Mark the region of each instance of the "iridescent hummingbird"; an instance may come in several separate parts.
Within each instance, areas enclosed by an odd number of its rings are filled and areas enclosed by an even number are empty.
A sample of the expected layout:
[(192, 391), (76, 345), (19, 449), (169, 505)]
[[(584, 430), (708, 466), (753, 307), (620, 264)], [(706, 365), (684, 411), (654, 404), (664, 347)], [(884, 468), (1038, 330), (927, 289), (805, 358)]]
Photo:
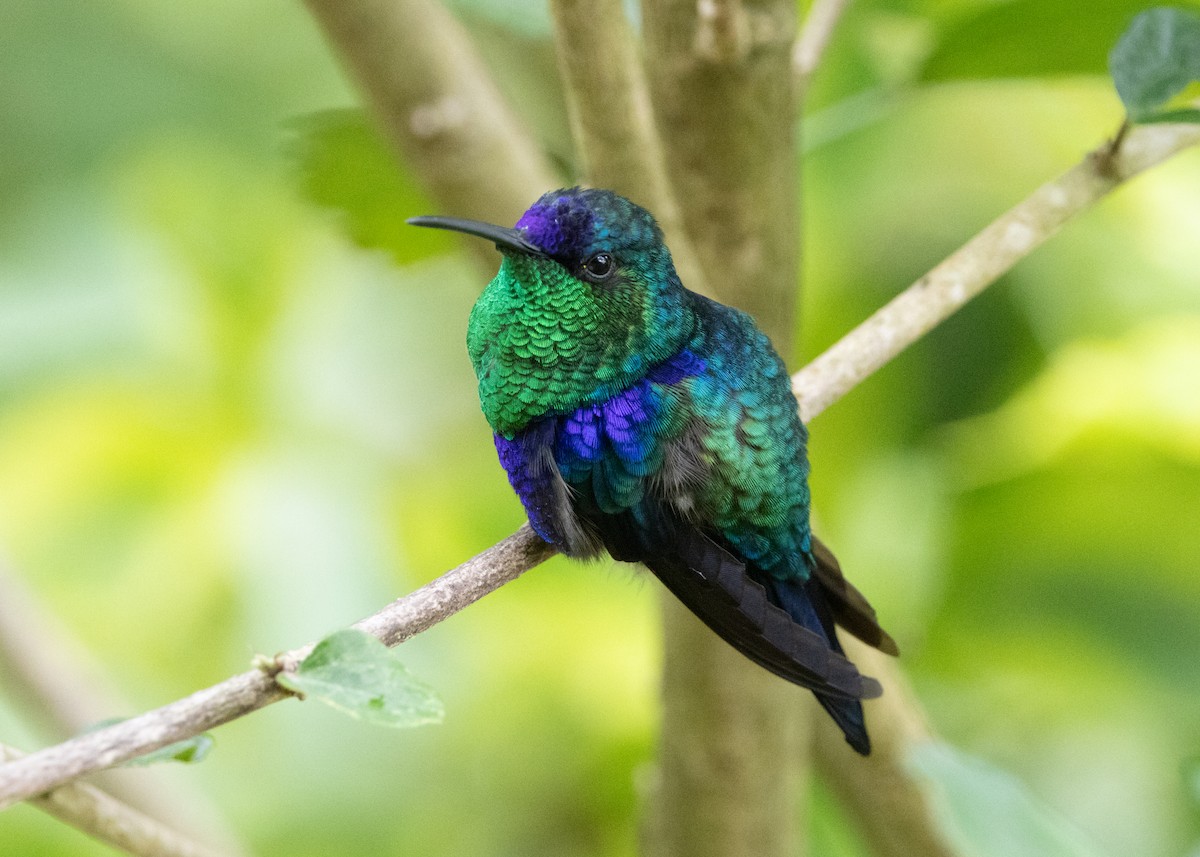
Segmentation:
[(606, 551), (618, 560), (642, 563), (704, 623), (747, 657), (783, 678), (812, 690), (855, 750), (864, 755), (871, 750), (860, 700), (880, 695), (881, 687), (844, 656), (834, 624), (887, 653), (898, 653), (867, 601), (843, 576), (832, 553), (810, 533), (807, 438), (783, 363), (749, 315), (687, 290), (680, 281), (658, 225), (647, 211), (611, 191), (573, 188), (546, 193), (511, 228), (444, 217), (414, 217), (408, 223), (457, 231), (491, 240), (504, 255), (501, 267), (470, 313), (467, 342), (484, 413), (494, 432), (499, 458), (538, 535), (570, 557), (593, 558)]

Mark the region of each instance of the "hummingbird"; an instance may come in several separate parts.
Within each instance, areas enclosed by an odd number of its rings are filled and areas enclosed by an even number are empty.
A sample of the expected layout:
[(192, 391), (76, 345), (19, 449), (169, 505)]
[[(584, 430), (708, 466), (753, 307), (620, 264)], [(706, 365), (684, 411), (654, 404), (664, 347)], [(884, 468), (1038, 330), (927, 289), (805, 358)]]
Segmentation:
[(409, 224), (455, 231), (492, 241), (503, 256), (500, 268), (470, 312), (466, 341), (483, 412), (492, 429), (499, 459), (537, 535), (571, 558), (590, 559), (609, 553), (615, 560), (641, 563), (714, 632), (759, 666), (812, 691), (858, 754), (871, 752), (861, 701), (881, 695), (879, 682), (861, 674), (844, 653), (834, 625), (888, 654), (899, 654), (867, 600), (844, 578), (835, 557), (811, 532), (806, 428), (800, 419), (784, 363), (749, 315), (684, 288), (657, 222), (647, 210), (610, 190), (575, 188), (547, 192), (511, 227), (435, 215), (410, 218)]

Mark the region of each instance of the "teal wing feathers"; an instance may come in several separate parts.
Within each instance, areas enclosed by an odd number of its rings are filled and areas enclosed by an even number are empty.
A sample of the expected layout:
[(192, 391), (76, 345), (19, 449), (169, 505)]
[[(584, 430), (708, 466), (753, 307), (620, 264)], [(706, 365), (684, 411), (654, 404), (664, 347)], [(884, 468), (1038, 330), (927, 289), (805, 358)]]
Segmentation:
[(765, 337), (744, 313), (714, 304), (704, 323), (706, 374), (686, 380), (693, 417), (701, 422), (702, 455), (708, 473), (700, 492), (703, 514), (739, 555), (773, 577), (807, 579), (811, 546), (806, 429), (799, 418), (785, 368)]

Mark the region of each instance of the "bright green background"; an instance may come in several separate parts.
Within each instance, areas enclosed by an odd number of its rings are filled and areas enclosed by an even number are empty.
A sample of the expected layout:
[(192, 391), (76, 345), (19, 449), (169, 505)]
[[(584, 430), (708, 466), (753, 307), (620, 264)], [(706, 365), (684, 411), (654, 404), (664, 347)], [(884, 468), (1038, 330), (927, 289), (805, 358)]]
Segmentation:
[[(252, 654), (288, 648), (350, 622), (508, 534), (522, 521), (477, 410), (463, 339), (467, 312), (484, 281), (445, 237), (400, 226), (404, 216), (434, 212), (351, 113), (356, 101), (300, 3), (6, 0), (0, 45), (0, 550), (141, 710), (246, 669)], [(820, 529), (901, 643), (906, 668), (937, 730), (956, 747), (915, 756), (972, 854), (1050, 853), (1166, 857), (1200, 846), (1200, 153), (1191, 152), (1121, 190), (813, 424), (813, 483)], [(201, 765), (168, 773), (200, 783), (259, 855), (632, 855), (639, 796), (653, 753), (659, 647), (654, 586), (624, 569), (554, 561), (401, 648), (406, 665), (445, 698), (445, 725), (400, 732), (369, 727), (316, 705), (282, 704), (216, 731), (217, 747)], [(1107, 51), (1139, 3), (859, 1), (845, 19), (811, 98), (804, 159), (805, 284), (798, 367), (989, 221), (1115, 131), (1121, 108), (1103, 72)], [(456, 3), (555, 156), (569, 152), (543, 17), (505, 11), (519, 0)], [(7, 855), (90, 855), (110, 852), (25, 806), (0, 814), (0, 851)], [(827, 794), (814, 792), (814, 855), (864, 853)], [(0, 691), (0, 738), (28, 749), (53, 740)]]

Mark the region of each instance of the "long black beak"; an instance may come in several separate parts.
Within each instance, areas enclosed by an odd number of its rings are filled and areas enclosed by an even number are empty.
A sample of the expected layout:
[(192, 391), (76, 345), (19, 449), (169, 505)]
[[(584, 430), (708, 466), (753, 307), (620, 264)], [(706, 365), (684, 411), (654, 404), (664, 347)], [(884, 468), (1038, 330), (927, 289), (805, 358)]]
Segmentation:
[(542, 250), (525, 239), (517, 230), (477, 221), (441, 216), (419, 216), (406, 219), (408, 224), (416, 226), (436, 228), (459, 232), (487, 239), (495, 243), (498, 249), (513, 251), (534, 255), (545, 255)]

